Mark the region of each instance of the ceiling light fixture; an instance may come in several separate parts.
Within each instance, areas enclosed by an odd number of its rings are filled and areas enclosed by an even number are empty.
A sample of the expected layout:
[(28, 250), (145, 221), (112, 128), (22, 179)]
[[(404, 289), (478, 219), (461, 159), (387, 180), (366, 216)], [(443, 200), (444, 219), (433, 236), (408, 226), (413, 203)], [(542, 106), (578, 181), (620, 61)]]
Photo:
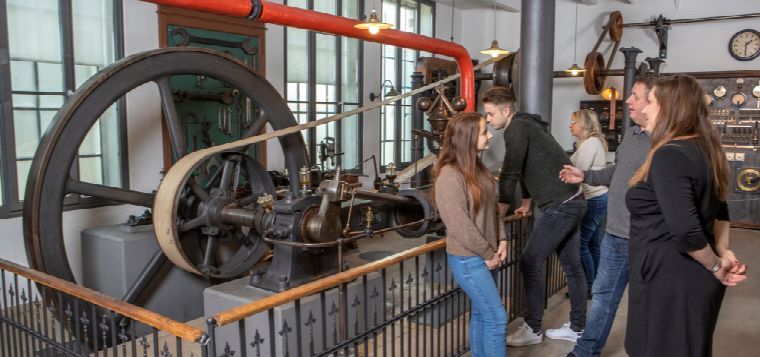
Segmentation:
[(393, 28), (393, 25), (386, 23), (380, 21), (376, 12), (376, 10), (372, 9), (369, 18), (364, 22), (354, 25), (355, 28), (360, 29), (365, 29), (369, 31), (373, 35), (377, 34), (382, 29), (388, 29)]
[(506, 55), (510, 53), (509, 51), (504, 49), (500, 48), (496, 39), (496, 24), (497, 16), (496, 7), (494, 4), (493, 8), (494, 16), (493, 26), (494, 38), (492, 42), (490, 47), (486, 49), (479, 51), (483, 54), (489, 55), (492, 57), (497, 57), (500, 55)]
[(576, 76), (581, 73), (585, 72), (585, 69), (577, 65), (577, 38), (578, 16), (578, 6), (579, 0), (576, 0), (575, 7), (575, 26), (574, 49), (574, 56), (573, 65), (563, 71), (570, 73), (572, 76)]

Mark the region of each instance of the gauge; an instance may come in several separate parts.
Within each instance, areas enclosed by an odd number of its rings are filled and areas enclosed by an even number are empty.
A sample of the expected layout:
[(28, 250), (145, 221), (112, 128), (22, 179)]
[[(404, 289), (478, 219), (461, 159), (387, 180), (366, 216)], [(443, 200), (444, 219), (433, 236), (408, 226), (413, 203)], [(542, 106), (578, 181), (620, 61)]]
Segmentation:
[(706, 106), (708, 106), (712, 105), (713, 101), (713, 97), (712, 96), (708, 94), (704, 94), (704, 101)]
[(713, 94), (714, 94), (716, 98), (721, 98), (725, 96), (727, 92), (726, 88), (723, 86), (718, 86), (714, 89)]
[(736, 181), (738, 188), (742, 191), (748, 192), (752, 192), (757, 191), (760, 187), (760, 171), (755, 168), (745, 168), (737, 173), (736, 177)]
[(752, 93), (755, 97), (760, 99), (760, 85), (754, 87)]
[(731, 103), (739, 107), (743, 106), (745, 104), (747, 99), (745, 94), (741, 93), (736, 93), (732, 95), (731, 99)]

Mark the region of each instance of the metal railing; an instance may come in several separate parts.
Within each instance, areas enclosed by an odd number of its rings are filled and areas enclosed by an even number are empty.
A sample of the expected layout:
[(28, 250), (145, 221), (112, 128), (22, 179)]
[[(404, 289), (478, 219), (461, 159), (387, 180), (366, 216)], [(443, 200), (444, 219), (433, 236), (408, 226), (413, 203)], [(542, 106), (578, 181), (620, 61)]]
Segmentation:
[[(445, 240), (440, 239), (403, 252), (305, 285), (218, 313), (208, 320), (209, 353), (216, 356), (333, 356), (337, 355), (374, 356), (457, 356), (469, 351), (469, 301), (463, 291), (455, 284), (446, 264)], [(510, 239), (508, 260), (497, 272), (497, 284), (506, 307), (510, 321), (523, 314), (525, 306), (525, 294), (518, 262), (532, 227), (532, 217), (524, 219), (514, 218), (505, 226)], [(564, 286), (563, 272), (554, 254), (546, 264), (547, 291), (554, 294)]]
[(177, 356), (206, 356), (207, 335), (202, 329), (178, 322), (142, 308), (119, 301), (108, 296), (61, 279), (0, 259), (0, 356), (6, 357), (29, 356), (154, 356), (168, 357)]
[[(437, 239), (413, 249), (276, 294), (219, 312), (205, 321), (207, 332), (198, 327), (181, 323), (69, 282), (0, 259), (0, 356), (203, 356), (235, 357), (240, 356), (331, 356), (339, 355), (388, 356), (459, 356), (469, 351), (469, 299), (453, 280), (446, 263), (445, 240)], [(532, 217), (512, 220), (505, 226), (510, 237), (507, 263), (498, 269), (497, 283), (511, 322), (524, 313), (525, 297), (519, 260), (532, 226)], [(546, 264), (547, 298), (564, 288), (564, 275), (554, 254)]]

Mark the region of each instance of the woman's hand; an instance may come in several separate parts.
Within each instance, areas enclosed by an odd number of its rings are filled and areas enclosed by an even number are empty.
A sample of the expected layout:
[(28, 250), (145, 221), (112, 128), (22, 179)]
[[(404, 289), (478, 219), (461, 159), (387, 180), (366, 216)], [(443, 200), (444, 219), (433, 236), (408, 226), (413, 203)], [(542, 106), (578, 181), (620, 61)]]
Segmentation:
[(497, 249), (496, 254), (499, 258), (501, 264), (505, 263), (507, 258), (507, 241), (501, 240), (503, 241), (499, 241), (499, 244)]
[(735, 286), (747, 278), (746, 273), (747, 268), (746, 264), (741, 265), (734, 257), (733, 261), (724, 255), (721, 259), (721, 268), (716, 272), (714, 274), (721, 283), (727, 286)]
[(495, 253), (493, 257), (489, 260), (485, 260), (486, 267), (490, 270), (492, 270), (500, 266), (501, 262), (500, 258), (498, 253)]
[(728, 259), (731, 263), (733, 265), (734, 263), (738, 263), (738, 260), (735, 255), (733, 251), (726, 249), (721, 252), (720, 251), (718, 255), (722, 258)]

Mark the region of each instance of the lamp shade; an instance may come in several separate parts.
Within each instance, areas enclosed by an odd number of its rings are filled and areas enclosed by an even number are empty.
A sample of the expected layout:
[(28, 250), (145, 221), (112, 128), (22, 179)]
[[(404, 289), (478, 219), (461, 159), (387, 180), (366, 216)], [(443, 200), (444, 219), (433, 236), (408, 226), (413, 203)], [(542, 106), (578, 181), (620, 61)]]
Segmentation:
[(376, 11), (373, 9), (370, 14), (369, 19), (365, 22), (354, 25), (355, 28), (360, 29), (365, 29), (369, 31), (373, 35), (378, 33), (382, 29), (389, 29), (393, 27), (393, 25), (386, 23), (380, 22), (377, 15)]
[(497, 40), (493, 40), (491, 45), (489, 48), (479, 51), (483, 54), (486, 54), (491, 56), (492, 57), (496, 57), (500, 55), (506, 55), (510, 53), (510, 51), (500, 48)]
[(564, 70), (564, 72), (570, 73), (572, 76), (576, 76), (580, 74), (581, 73), (585, 72), (585, 69), (582, 68), (577, 65), (577, 63), (574, 63), (572, 66)]
[(610, 100), (617, 100), (621, 98), (621, 93), (613, 87), (609, 87), (605, 89), (599, 94), (603, 99)]

